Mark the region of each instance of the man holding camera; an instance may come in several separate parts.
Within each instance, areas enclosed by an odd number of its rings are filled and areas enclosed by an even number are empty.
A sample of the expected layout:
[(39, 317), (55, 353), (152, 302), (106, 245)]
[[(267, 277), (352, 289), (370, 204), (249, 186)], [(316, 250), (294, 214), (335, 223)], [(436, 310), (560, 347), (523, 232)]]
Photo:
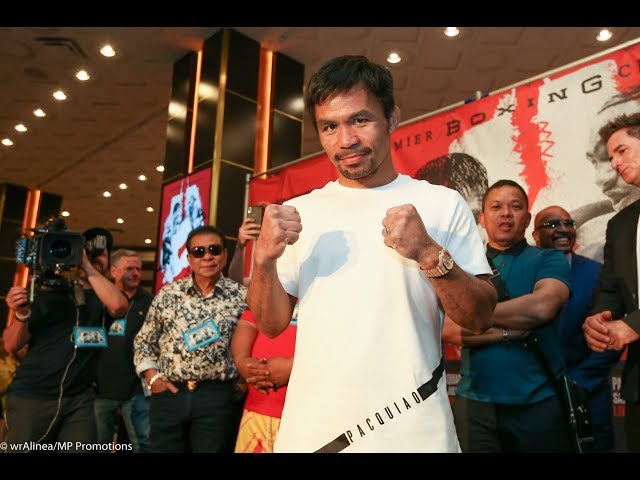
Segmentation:
[(6, 349), (13, 354), (29, 343), (29, 351), (17, 371), (9, 390), (6, 415), (7, 442), (11, 445), (9, 451), (25, 451), (47, 449), (53, 445), (71, 445), (69, 451), (85, 451), (82, 446), (96, 441), (96, 429), (93, 409), (94, 395), (92, 385), (94, 381), (99, 350), (91, 343), (80, 341), (85, 333), (105, 333), (115, 318), (126, 314), (128, 302), (124, 294), (104, 276), (107, 271), (113, 241), (110, 231), (100, 228), (91, 228), (83, 233), (85, 243), (93, 247), (83, 252), (76, 280), (71, 280), (59, 273), (52, 273), (46, 282), (36, 283), (35, 295), (31, 304), (27, 290), (20, 286), (11, 287), (6, 297), (7, 306), (14, 311), (15, 320), (8, 325), (3, 334)]

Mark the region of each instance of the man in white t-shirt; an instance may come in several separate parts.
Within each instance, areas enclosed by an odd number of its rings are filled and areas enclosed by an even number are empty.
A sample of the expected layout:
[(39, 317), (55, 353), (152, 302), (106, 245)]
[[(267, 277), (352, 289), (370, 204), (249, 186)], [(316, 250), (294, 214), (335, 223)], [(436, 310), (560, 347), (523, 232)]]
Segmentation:
[(306, 105), (325, 151), (340, 173), (338, 181), (280, 205), (267, 205), (260, 234), (255, 246), (253, 273), (247, 299), (261, 331), (273, 338), (287, 327), (297, 299), (299, 303), (296, 351), (275, 452), (460, 452), (443, 374), (441, 331), (444, 313), (463, 326), (479, 333), (489, 327), (496, 302), (496, 291), (488, 281), (491, 272), (471, 210), (457, 191), (398, 174), (392, 165), (390, 137), (401, 117), (393, 96), (393, 80), (389, 70), (361, 56), (342, 56), (327, 62), (311, 79), (306, 90)]

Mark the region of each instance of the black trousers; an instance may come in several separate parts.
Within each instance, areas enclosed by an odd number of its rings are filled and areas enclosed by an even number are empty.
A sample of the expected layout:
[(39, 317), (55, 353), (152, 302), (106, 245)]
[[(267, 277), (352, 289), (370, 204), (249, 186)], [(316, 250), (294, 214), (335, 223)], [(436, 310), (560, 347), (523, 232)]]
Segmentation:
[(177, 383), (180, 392), (174, 394), (168, 391), (152, 395), (150, 399), (150, 433), (151, 451), (155, 453), (221, 453), (226, 452), (237, 427), (233, 421), (232, 382), (206, 381), (201, 383), (195, 391), (189, 392), (185, 385)]
[[(29, 444), (29, 442), (38, 442), (42, 444), (55, 445), (55, 451), (68, 452), (93, 452), (91, 445), (97, 442), (96, 427), (94, 413), (94, 394), (91, 388), (80, 394), (64, 397), (58, 406), (58, 399), (34, 399), (10, 394), (7, 399), (6, 422), (7, 435), (5, 440), (12, 444)], [(36, 451), (37, 447), (26, 446), (30, 447), (19, 451)]]
[(529, 405), (511, 405), (477, 401), (464, 397), (456, 396), (453, 407), (454, 419), (462, 453), (569, 453), (573, 451), (570, 441), (570, 434), (560, 400), (555, 396)]
[(624, 428), (627, 452), (632, 453), (640, 453), (640, 404), (628, 401), (625, 404), (625, 409)]

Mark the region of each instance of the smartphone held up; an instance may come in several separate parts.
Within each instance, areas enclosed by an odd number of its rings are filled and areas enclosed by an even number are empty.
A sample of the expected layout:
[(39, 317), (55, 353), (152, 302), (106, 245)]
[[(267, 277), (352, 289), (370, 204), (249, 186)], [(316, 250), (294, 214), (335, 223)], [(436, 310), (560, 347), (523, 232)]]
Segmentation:
[(261, 226), (264, 213), (264, 206), (258, 205), (251, 205), (247, 207), (246, 218), (252, 218), (254, 222)]

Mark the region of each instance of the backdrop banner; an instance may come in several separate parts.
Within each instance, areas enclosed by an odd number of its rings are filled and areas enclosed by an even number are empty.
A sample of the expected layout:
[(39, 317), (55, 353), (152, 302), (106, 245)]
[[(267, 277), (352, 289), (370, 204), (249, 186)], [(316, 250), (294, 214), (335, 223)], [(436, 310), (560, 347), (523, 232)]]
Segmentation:
[(186, 241), (189, 232), (199, 226), (208, 224), (212, 167), (207, 167), (163, 186), (159, 233), (158, 250), (156, 257), (155, 294), (162, 286), (190, 275), (190, 269), (187, 258)]
[[(599, 143), (597, 132), (602, 125), (619, 114), (640, 111), (640, 39), (619, 49), (552, 72), (537, 79), (495, 92), (473, 101), (403, 123), (392, 135), (392, 155), (395, 168), (401, 173), (449, 186), (460, 191), (475, 212), (479, 211), (482, 193), (491, 184), (500, 179), (514, 179), (528, 192), (532, 215), (550, 205), (558, 205), (566, 209), (578, 223), (576, 252), (601, 262), (607, 222), (615, 213), (640, 197), (640, 190), (626, 184), (610, 166), (605, 147)], [(250, 183), (250, 203), (266, 202), (279, 203), (321, 187), (337, 178), (337, 172), (324, 153), (286, 167), (266, 180), (255, 178)], [(459, 348), (447, 348), (447, 378), (450, 394), (454, 395), (458, 377)], [(624, 416), (624, 401), (619, 398), (620, 370), (619, 365), (612, 374), (615, 417)], [(531, 235), (534, 226), (532, 221), (526, 235), (530, 244), (535, 244)]]

